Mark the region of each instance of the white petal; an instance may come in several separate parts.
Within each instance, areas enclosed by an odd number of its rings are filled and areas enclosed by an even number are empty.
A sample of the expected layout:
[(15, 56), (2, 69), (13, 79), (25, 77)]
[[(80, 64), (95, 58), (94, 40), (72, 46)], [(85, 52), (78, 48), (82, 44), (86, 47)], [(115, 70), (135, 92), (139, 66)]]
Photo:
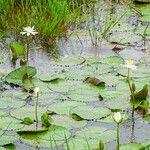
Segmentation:
[(20, 34), (24, 35), (25, 34), (28, 32), (20, 32)]

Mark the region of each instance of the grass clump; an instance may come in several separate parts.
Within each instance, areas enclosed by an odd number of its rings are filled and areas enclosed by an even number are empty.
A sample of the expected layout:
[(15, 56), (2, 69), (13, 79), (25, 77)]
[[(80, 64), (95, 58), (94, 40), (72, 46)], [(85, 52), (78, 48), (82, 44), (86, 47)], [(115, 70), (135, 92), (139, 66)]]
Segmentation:
[(35, 26), (35, 27), (39, 33), (38, 37), (42, 40), (45, 44), (52, 45), (55, 43), (55, 39), (58, 37), (66, 36), (65, 35), (68, 29), (70, 22), (74, 22), (75, 20), (80, 14), (81, 9), (82, 5), (87, 3), (86, 1), (82, 0), (81, 1), (77, 0), (73, 1), (74, 0), (1, 0), (0, 3), (1, 6), (0, 11), (0, 31), (9, 31), (14, 34), (19, 38), (20, 32), (22, 31), (23, 27), (30, 26)]

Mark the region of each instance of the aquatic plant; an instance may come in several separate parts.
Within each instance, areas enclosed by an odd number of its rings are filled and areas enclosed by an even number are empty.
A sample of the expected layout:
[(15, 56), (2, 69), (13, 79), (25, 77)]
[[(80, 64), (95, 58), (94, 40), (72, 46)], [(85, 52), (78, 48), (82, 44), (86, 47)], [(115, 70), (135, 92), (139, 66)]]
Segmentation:
[(120, 133), (119, 128), (121, 123), (123, 119), (123, 117), (121, 113), (119, 112), (115, 112), (112, 116), (112, 117), (114, 121), (117, 125), (117, 145), (116, 150), (119, 150), (120, 140)]
[(34, 26), (33, 27), (27, 26), (29, 27), (24, 27), (24, 31), (20, 32), (21, 35), (27, 35), (27, 40), (26, 38), (27, 43), (26, 56), (27, 61), (28, 63), (28, 58), (30, 45), (32, 37), (30, 36), (35, 35), (39, 33), (35, 31)]
[(38, 102), (40, 91), (39, 87), (36, 87), (34, 90), (34, 91), (36, 98), (35, 111), (36, 125), (37, 127), (38, 123)]

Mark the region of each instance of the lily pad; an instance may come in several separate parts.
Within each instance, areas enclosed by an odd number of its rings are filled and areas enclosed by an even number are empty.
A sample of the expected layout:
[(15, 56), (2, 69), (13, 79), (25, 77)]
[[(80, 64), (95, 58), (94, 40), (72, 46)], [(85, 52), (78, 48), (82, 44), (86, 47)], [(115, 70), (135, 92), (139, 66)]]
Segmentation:
[[(36, 73), (36, 69), (34, 67), (28, 66), (25, 66), (21, 67), (15, 70), (10, 73), (5, 77), (5, 81), (12, 84), (16, 85), (23, 86), (27, 85), (29, 83), (30, 85), (29, 81), (26, 80), (28, 80), (29, 78), (29, 80), (33, 78), (33, 75), (34, 77)], [(27, 81), (28, 82), (26, 83), (25, 81)], [(33, 86), (32, 84), (31, 86)]]
[(109, 100), (111, 101), (106, 101), (105, 104), (106, 107), (110, 109), (115, 109), (120, 110), (118, 109), (123, 110), (127, 110), (125, 109), (130, 108), (130, 96), (125, 94), (125, 95), (120, 96), (114, 99)]
[(136, 43), (137, 42), (142, 41), (142, 37), (132, 32), (117, 32), (113, 34), (108, 38), (108, 41), (112, 43), (125, 44), (132, 45)]
[(145, 148), (140, 144), (138, 143), (130, 143), (128, 144), (123, 144), (119, 147), (120, 149), (121, 150), (140, 150), (141, 148), (141, 150)]
[(0, 128), (3, 130), (14, 130), (19, 129), (24, 127), (24, 124), (21, 123), (21, 121), (11, 117), (12, 118), (8, 117), (2, 117), (1, 119), (0, 117), (1, 122), (0, 120)]
[(108, 108), (100, 107), (95, 107), (84, 105), (86, 106), (78, 106), (72, 109), (70, 113), (76, 115), (80, 116), (81, 118), (89, 120), (98, 119), (108, 116), (111, 112)]
[(59, 79), (59, 77), (57, 77), (57, 75), (44, 74), (40, 74), (42, 75), (39, 75), (39, 79), (44, 82), (48, 82), (53, 81)]
[(21, 133), (20, 136), (21, 141), (26, 144), (34, 147), (40, 147), (38, 148), (45, 147), (50, 147), (50, 146), (54, 148), (56, 145), (56, 143), (59, 147), (59, 145), (64, 143), (65, 139), (65, 135), (67, 139), (69, 138), (70, 134), (70, 133), (66, 128), (59, 126), (55, 126), (53, 125), (49, 127), (48, 131), (43, 132), (39, 133)]
[(73, 108), (77, 106), (82, 106), (86, 104), (82, 102), (70, 101), (65, 101), (63, 102), (55, 103), (49, 106), (48, 109), (49, 111), (57, 113), (57, 114), (70, 115), (70, 112)]
[(118, 67), (124, 64), (125, 63), (124, 59), (118, 56), (110, 56), (112, 57), (108, 57), (101, 60), (101, 62), (109, 65), (113, 67)]
[(76, 128), (80, 128), (85, 126), (87, 122), (85, 120), (81, 121), (76, 121), (70, 117), (69, 116), (61, 115), (54, 115), (52, 116), (53, 122), (52, 124), (56, 125), (60, 125), (67, 128), (71, 129)]
[[(11, 116), (15, 117), (15, 118), (23, 120), (24, 118), (29, 117), (34, 120), (35, 120), (35, 107), (33, 106), (26, 106), (21, 108), (11, 111), (10, 115), (11, 113)], [(38, 107), (38, 116), (41, 116), (45, 111), (46, 113), (46, 108), (44, 107)]]
[[(72, 150), (83, 150), (94, 149), (92, 150), (97, 149), (98, 149), (99, 145), (99, 143), (100, 137), (98, 140), (94, 139), (88, 139), (88, 140), (85, 138), (76, 137), (71, 139), (68, 141), (69, 148)], [(67, 145), (66, 147), (66, 142), (64, 145), (64, 149), (67, 150), (68, 150)]]
[(66, 57), (62, 57), (55, 61), (51, 61), (50, 64), (50, 65), (59, 66), (66, 66), (66, 67), (79, 65), (84, 63), (86, 61), (83, 57), (77, 56), (70, 56)]
[(5, 146), (5, 145), (13, 143), (16, 139), (17, 141), (18, 136), (14, 135), (2, 135), (2, 134), (1, 132), (0, 139), (0, 146)]
[(88, 141), (90, 139), (94, 139), (98, 140), (99, 143), (99, 140), (103, 140), (105, 143), (108, 142), (112, 141), (116, 139), (116, 131), (112, 130), (107, 130), (106, 128), (97, 126), (90, 126), (92, 127), (88, 127), (81, 129), (82, 130), (76, 132), (75, 134), (75, 138), (76, 137), (80, 138), (78, 137), (85, 139), (85, 137)]
[(0, 108), (8, 108), (6, 107), (16, 108), (23, 107), (21, 106), (25, 105), (26, 102), (18, 99), (14, 99), (10, 97), (0, 97)]

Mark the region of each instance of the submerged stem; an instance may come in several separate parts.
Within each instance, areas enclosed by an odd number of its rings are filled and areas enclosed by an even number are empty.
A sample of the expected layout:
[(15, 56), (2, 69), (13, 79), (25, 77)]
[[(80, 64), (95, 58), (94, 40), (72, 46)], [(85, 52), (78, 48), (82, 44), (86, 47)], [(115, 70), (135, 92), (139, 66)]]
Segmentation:
[(120, 134), (119, 125), (121, 124), (117, 123), (117, 145), (116, 150), (119, 150), (120, 140)]
[(38, 103), (39, 93), (37, 93), (36, 100), (35, 113), (36, 120), (36, 124), (38, 124)]

